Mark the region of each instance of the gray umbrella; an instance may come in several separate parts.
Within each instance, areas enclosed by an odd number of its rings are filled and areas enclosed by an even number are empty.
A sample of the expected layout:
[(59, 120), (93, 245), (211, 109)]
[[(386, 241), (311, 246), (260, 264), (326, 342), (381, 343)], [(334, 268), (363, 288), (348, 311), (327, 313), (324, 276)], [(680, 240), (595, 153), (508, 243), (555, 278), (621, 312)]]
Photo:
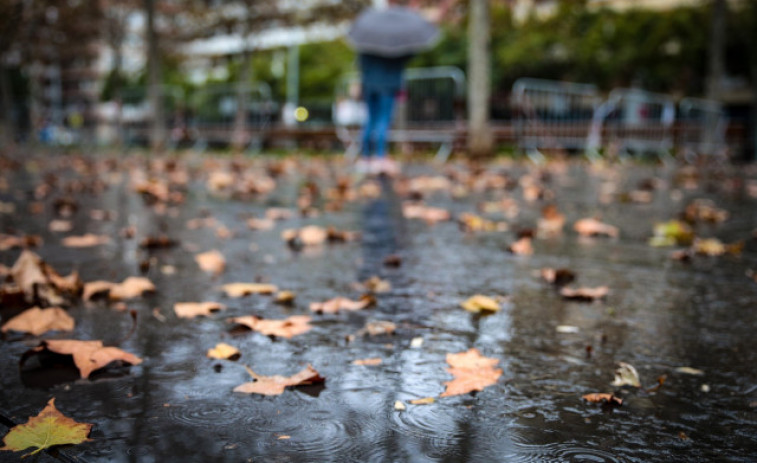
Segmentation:
[(355, 21), (347, 35), (349, 41), (354, 48), (360, 52), (386, 57), (396, 57), (414, 54), (431, 47), (439, 37), (439, 30), (437, 26), (429, 22), (415, 11), (405, 7), (394, 6), (384, 9), (369, 9), (361, 13)]

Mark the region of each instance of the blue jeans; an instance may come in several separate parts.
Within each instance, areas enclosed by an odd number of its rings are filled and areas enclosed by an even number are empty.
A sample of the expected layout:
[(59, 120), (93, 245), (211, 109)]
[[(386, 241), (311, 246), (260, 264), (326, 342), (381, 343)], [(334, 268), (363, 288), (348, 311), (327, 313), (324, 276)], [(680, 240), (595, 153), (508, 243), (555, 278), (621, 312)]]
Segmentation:
[(368, 119), (364, 128), (362, 140), (362, 155), (366, 157), (372, 154), (379, 158), (385, 157), (386, 151), (387, 137), (391, 122), (395, 98), (394, 92), (380, 91), (374, 90), (366, 92), (363, 96), (368, 109)]

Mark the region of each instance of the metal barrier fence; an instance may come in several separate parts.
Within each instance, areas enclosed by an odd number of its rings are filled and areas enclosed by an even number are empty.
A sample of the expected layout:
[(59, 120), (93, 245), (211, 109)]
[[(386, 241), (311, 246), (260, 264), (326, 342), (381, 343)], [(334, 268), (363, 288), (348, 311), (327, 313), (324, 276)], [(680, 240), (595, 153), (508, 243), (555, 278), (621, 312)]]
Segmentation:
[(669, 156), (674, 144), (675, 103), (671, 96), (653, 93), (638, 89), (615, 89), (610, 92), (608, 99), (595, 111), (589, 135), (587, 139), (587, 156), (597, 157), (601, 146), (613, 152), (617, 152), (620, 156), (632, 153), (653, 152), (662, 158)]
[(711, 100), (692, 98), (683, 98), (679, 104), (679, 136), (678, 141), (679, 149), (685, 159), (691, 161), (698, 156), (703, 155), (707, 156), (720, 155), (724, 156), (727, 152), (726, 135), (726, 130), (728, 122), (726, 115), (721, 103)]
[[(240, 146), (244, 146), (257, 151), (262, 145), (266, 133), (279, 108), (273, 100), (270, 87), (264, 83), (258, 83), (254, 86), (224, 85), (214, 85), (203, 88), (195, 92), (189, 100), (189, 114), (186, 137), (194, 142), (197, 149), (204, 149), (211, 144), (227, 144), (232, 141)], [(237, 115), (240, 102), (245, 106), (243, 124), (237, 128)]]
[(513, 115), (513, 129), (520, 148), (525, 150), (532, 159), (540, 161), (543, 157), (541, 150), (585, 150), (590, 123), (601, 101), (597, 87), (593, 85), (528, 78), (521, 78), (515, 82), (512, 89)]
[[(465, 75), (459, 68), (448, 66), (408, 69), (405, 73), (405, 87), (398, 100), (393, 122), (393, 128), (389, 134), (389, 141), (400, 143), (431, 143), (440, 145), (436, 155), (437, 160), (446, 160), (451, 154), (458, 130), (462, 123), (461, 105), (465, 90)], [(346, 147), (346, 155), (349, 160), (355, 158), (360, 150), (360, 128), (366, 120), (367, 112), (364, 104), (360, 99), (360, 87), (359, 74), (353, 73), (343, 77), (337, 87), (334, 107), (332, 112), (338, 138)]]

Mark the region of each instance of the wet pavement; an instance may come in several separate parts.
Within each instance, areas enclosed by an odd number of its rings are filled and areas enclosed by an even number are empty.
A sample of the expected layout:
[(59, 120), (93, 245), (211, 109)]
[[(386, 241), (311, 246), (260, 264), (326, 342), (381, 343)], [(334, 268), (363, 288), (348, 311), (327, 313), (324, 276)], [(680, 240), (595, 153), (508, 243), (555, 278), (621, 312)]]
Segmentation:
[[(435, 462), (585, 462), (756, 461), (757, 455), (757, 283), (745, 275), (757, 266), (757, 244), (751, 236), (757, 225), (757, 170), (753, 166), (692, 168), (638, 164), (594, 166), (576, 162), (537, 166), (506, 160), (485, 166), (491, 177), (460, 163), (442, 167), (420, 162), (404, 166), (407, 178), (453, 178), (451, 185), (356, 178), (342, 162), (316, 158), (246, 158), (236, 161), (230, 172), (274, 175), (277, 187), (268, 193), (214, 193), (205, 186), (211, 171), (227, 169), (230, 158), (209, 159), (190, 154), (174, 163), (153, 163), (147, 158), (21, 157), (16, 165), (5, 160), (0, 175), (0, 232), (41, 235), (45, 243), (34, 251), (63, 275), (76, 268), (84, 281), (145, 275), (158, 291), (125, 303), (137, 313), (136, 331), (124, 341), (133, 324), (130, 314), (107, 302), (77, 303), (68, 309), (78, 324), (72, 333), (47, 332), (41, 339), (99, 339), (142, 357), (142, 365), (106, 369), (83, 381), (60, 369), (19, 368), (19, 359), (39, 338), (9, 332), (0, 342), (0, 432), (37, 414), (52, 396), (63, 414), (94, 425), (89, 442), (42, 453), (24, 461)], [(740, 256), (694, 256), (688, 263), (670, 259), (671, 248), (648, 245), (654, 223), (676, 217), (693, 199), (708, 198), (731, 215), (724, 223), (695, 225), (696, 235), (746, 243)], [(376, 275), (391, 282), (392, 290), (376, 295), (376, 305), (360, 311), (313, 315), (313, 330), (288, 340), (255, 333), (232, 334), (226, 318), (245, 315), (278, 318), (309, 313), (308, 303), (343, 296), (355, 299), (363, 292), (354, 285)], [(403, 218), (402, 201), (422, 195), (426, 204), (448, 209), (455, 218), (485, 202), (512, 200), (509, 218), (496, 211), (481, 215), (508, 222), (510, 231), (465, 233), (455, 220), (433, 224)], [(496, 384), (474, 394), (439, 398), (450, 378), (444, 356), (473, 347), (498, 360), (504, 372)], [(232, 388), (250, 380), (244, 364), (263, 375), (291, 375), (311, 363), (326, 380), (325, 385), (290, 388), (277, 397), (232, 393)], [(129, 181), (143, 171), (164, 179), (173, 168), (187, 173), (186, 200), (181, 204), (151, 205), (133, 190)], [(110, 243), (84, 250), (61, 246), (62, 234), (47, 231), (56, 199), (66, 196), (77, 201), (72, 236), (89, 232), (111, 236)], [(537, 275), (542, 267), (565, 267), (577, 272), (577, 286), (610, 286), (608, 299), (592, 303), (568, 301)], [(280, 238), (282, 230), (312, 224), (362, 232), (360, 241), (293, 249)], [(535, 227), (545, 204), (555, 204), (567, 219), (563, 234), (533, 239), (534, 255), (515, 255), (506, 251), (521, 230)], [(272, 230), (250, 230), (244, 222), (274, 206), (295, 208), (303, 188), (318, 192), (312, 205), (320, 214), (279, 221)], [(271, 296), (255, 295), (233, 300), (218, 289), (227, 282), (269, 282), (297, 294), (294, 306), (275, 304)], [(576, 220), (591, 215), (620, 228), (620, 238), (579, 237), (571, 227)], [(507, 296), (502, 311), (486, 316), (465, 312), (459, 304), (474, 294)], [(228, 310), (193, 319), (177, 319), (172, 304), (187, 301), (224, 303)], [(194, 254), (216, 248), (227, 258), (226, 271), (215, 278), (198, 269)], [(357, 189), (371, 181), (369, 192), (337, 206), (327, 194), (338, 178)], [(636, 366), (644, 388), (611, 386), (618, 361)], [(349, 338), (372, 319), (396, 323), (396, 334)], [(610, 409), (581, 400), (583, 394), (614, 391), (625, 400), (621, 407)], [(208, 359), (205, 353), (219, 342), (231, 343), (242, 352), (238, 361)], [(179, 243), (173, 248), (146, 250), (138, 246), (143, 237), (165, 234)], [(639, 185), (653, 186), (649, 203), (622, 200)], [(214, 217), (216, 226), (188, 229), (187, 220)], [(12, 266), (20, 250), (0, 251), (0, 263)], [(34, 189), (46, 179), (54, 185), (41, 199), (34, 199)], [(354, 359), (382, 358), (379, 366), (353, 365)], [(92, 219), (89, 210), (115, 211), (105, 220)], [(399, 268), (382, 264), (389, 254), (402, 257)], [(435, 396), (432, 405), (410, 405), (410, 400)], [(542, 199), (529, 200), (528, 187), (535, 184)], [(36, 201), (45, 205), (38, 215), (25, 212)], [(18, 455), (0, 451), (0, 461), (16, 461)], [(680, 373), (678, 366), (699, 369), (703, 375)], [(2, 322), (19, 311), (3, 307)], [(126, 238), (121, 231), (134, 226), (136, 237)], [(657, 391), (648, 391), (665, 375), (665, 382)], [(398, 400), (408, 404), (405, 411), (394, 410)], [(421, 347), (410, 346), (418, 336), (424, 338)], [(219, 238), (220, 224), (232, 233)], [(557, 326), (575, 327), (559, 333)]]

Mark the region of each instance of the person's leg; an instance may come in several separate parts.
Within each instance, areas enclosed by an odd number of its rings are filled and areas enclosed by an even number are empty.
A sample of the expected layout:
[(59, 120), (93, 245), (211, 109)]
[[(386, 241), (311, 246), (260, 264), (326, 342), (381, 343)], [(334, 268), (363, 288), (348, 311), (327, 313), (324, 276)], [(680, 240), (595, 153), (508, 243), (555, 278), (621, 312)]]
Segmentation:
[(377, 116), (374, 129), (375, 131), (375, 154), (377, 158), (383, 158), (386, 153), (386, 149), (388, 134), (390, 128), (395, 99), (394, 93), (390, 92), (383, 92), (377, 95), (378, 102), (377, 103), (378, 108), (377, 112)]
[(361, 153), (363, 157), (368, 158), (372, 153), (372, 148), (375, 148), (375, 142), (376, 126), (379, 115), (380, 106), (379, 105), (380, 100), (377, 92), (370, 91), (372, 92), (364, 92), (363, 96), (367, 107), (367, 119), (363, 131)]

